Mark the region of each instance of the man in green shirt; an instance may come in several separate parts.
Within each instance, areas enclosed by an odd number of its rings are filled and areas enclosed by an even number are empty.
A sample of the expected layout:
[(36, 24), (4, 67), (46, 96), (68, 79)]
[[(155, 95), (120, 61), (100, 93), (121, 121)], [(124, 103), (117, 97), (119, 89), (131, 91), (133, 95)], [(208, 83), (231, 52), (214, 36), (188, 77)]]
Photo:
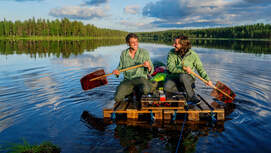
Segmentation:
[[(119, 104), (126, 102), (125, 101), (125, 97), (132, 94), (135, 89), (138, 92), (146, 94), (150, 92), (152, 87), (151, 84), (152, 84), (148, 79), (147, 75), (153, 73), (154, 68), (147, 50), (138, 47), (138, 37), (133, 33), (129, 33), (126, 38), (126, 42), (129, 47), (121, 53), (120, 60), (118, 68), (113, 71), (113, 75), (114, 74), (118, 76), (120, 74), (119, 70), (133, 66), (141, 64), (145, 65), (144, 66), (136, 69), (129, 70), (124, 72), (124, 81), (121, 82), (117, 89), (115, 96), (115, 101), (114, 108), (124, 106)], [(118, 108), (118, 110), (124, 109), (126, 108)]]
[(179, 36), (177, 37), (176, 37), (173, 44), (174, 48), (170, 50), (169, 54), (168, 52), (167, 65), (168, 69), (171, 74), (171, 77), (166, 81), (165, 86), (165, 91), (171, 93), (175, 93), (181, 90), (183, 88), (187, 95), (187, 101), (189, 101), (195, 104), (199, 104), (200, 100), (196, 97), (193, 88), (195, 85), (195, 77), (190, 73), (193, 71), (197, 70), (197, 71), (202, 78), (208, 81), (207, 85), (211, 87), (212, 83), (209, 78), (205, 70), (199, 57), (195, 51), (191, 50), (191, 44), (187, 37), (185, 36)]

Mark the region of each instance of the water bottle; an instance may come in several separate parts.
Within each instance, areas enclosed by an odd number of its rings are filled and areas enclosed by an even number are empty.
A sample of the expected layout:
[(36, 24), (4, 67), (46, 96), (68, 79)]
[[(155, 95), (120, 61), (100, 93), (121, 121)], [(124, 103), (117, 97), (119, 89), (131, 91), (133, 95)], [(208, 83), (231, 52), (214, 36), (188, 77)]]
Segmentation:
[(166, 101), (166, 97), (164, 92), (163, 87), (160, 87), (159, 89), (160, 101)]

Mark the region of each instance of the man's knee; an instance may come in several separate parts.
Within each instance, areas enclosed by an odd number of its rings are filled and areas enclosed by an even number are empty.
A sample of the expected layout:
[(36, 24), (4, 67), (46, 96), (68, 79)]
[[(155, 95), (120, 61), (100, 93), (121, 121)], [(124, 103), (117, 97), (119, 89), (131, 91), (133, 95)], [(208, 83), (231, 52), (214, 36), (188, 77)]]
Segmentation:
[(124, 101), (126, 96), (130, 95), (133, 91), (133, 86), (131, 84), (127, 83), (122, 83), (118, 86), (115, 96), (115, 101)]
[(176, 83), (172, 80), (167, 80), (164, 85), (164, 88), (167, 89), (171, 89), (176, 86)]
[(180, 74), (179, 77), (181, 83), (187, 82), (188, 83), (192, 83), (190, 84), (194, 83), (194, 80), (192, 76), (188, 74)]
[(179, 77), (181, 81), (188, 80), (189, 77), (188, 76), (190, 75), (186, 74), (180, 74)]
[(118, 97), (120, 96), (115, 96), (114, 100), (117, 102), (124, 101), (124, 98)]

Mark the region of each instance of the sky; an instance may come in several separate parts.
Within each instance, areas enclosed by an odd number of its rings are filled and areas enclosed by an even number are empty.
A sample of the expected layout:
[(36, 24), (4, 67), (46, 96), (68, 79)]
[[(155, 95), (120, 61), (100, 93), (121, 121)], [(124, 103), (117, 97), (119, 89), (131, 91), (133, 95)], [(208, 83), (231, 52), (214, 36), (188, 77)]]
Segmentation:
[(66, 18), (83, 22), (85, 24), (92, 24), (98, 27), (128, 31), (129, 32), (156, 31), (172, 29), (210, 28), (211, 27), (223, 27), (239, 25), (245, 25), (258, 23), (271, 24), (271, 0), (0, 0), (0, 20), (10, 20), (12, 21), (19, 20), (23, 21), (33, 17), (52, 20)]

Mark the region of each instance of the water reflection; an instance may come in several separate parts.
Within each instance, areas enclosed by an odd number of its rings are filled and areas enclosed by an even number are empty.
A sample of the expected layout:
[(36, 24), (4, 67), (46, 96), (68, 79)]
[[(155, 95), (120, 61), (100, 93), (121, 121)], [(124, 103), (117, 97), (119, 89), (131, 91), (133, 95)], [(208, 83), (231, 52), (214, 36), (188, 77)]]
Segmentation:
[(93, 51), (97, 48), (103, 46), (108, 46), (119, 45), (125, 43), (124, 40), (120, 39), (102, 39), (104, 40), (98, 39), (93, 39), (89, 40), (69, 41), (49, 41), (41, 40), (37, 41), (31, 40), (20, 40), (16, 41), (8, 40), (0, 40), (0, 54), (6, 55), (15, 54), (28, 54), (32, 57), (35, 58), (39, 57), (40, 58), (44, 58), (52, 56), (68, 58), (71, 55), (77, 55), (81, 54), (85, 51)]
[[(98, 39), (93, 39), (91, 40), (67, 41), (49, 41), (41, 40), (37, 41), (31, 40), (20, 40), (16, 41), (8, 40), (0, 40), (0, 54), (6, 55), (17, 54), (29, 54), (33, 58), (44, 58), (52, 56), (68, 58), (72, 55), (79, 55), (84, 53), (84, 51), (93, 51), (99, 47), (104, 46), (109, 46), (116, 45), (125, 44), (124, 40), (120, 39), (109, 39), (111, 40), (105, 39), (104, 40)], [(271, 41), (262, 41), (240, 40), (211, 40), (195, 39), (191, 39), (192, 45), (194, 47), (212, 48), (221, 49), (239, 52), (259, 54), (270, 54)], [(160, 41), (148, 40), (142, 39), (141, 42), (151, 42), (151, 43), (172, 45), (172, 42), (164, 41)]]
[[(103, 108), (112, 108), (114, 101), (114, 95), (116, 88), (122, 79), (122, 75), (119, 79), (114, 76), (108, 77), (108, 85), (88, 91), (82, 91), (80, 83), (80, 77), (101, 68), (105, 69), (106, 73), (110, 73), (118, 64), (121, 51), (127, 48), (126, 44), (115, 46), (100, 47), (89, 51), (78, 42), (67, 43), (67, 49), (72, 48), (77, 51), (77, 47), (72, 47), (74, 43), (79, 45), (79, 52), (75, 54), (71, 52), (68, 58), (61, 58), (65, 51), (49, 53), (33, 48), (28, 52), (27, 44), (23, 51), (10, 47), (18, 45), (14, 42), (1, 42), (0, 63), (0, 145), (6, 142), (19, 142), (23, 138), (33, 144), (38, 144), (44, 141), (51, 141), (61, 147), (65, 153), (90, 152), (123, 152), (131, 150), (146, 152), (175, 152), (183, 120), (174, 124), (157, 123), (124, 121), (110, 122), (103, 119)], [(237, 152), (258, 152), (256, 144), (261, 148), (261, 152), (271, 152), (270, 141), (271, 113), (271, 83), (270, 79), (271, 73), (271, 55), (263, 54), (250, 54), (233, 52), (220, 49), (197, 47), (192, 48), (198, 53), (209, 76), (214, 82), (218, 80), (229, 86), (237, 95), (234, 105), (226, 111), (226, 122), (212, 124), (208, 121), (195, 124), (187, 122), (184, 131), (184, 142), (180, 149), (189, 152), (224, 152), (228, 153)], [(160, 61), (165, 63), (167, 59), (167, 54), (171, 46), (145, 43), (140, 43), (140, 47), (147, 49), (150, 53), (152, 61)], [(210, 93), (212, 89), (206, 87), (200, 80), (196, 81), (197, 92), (207, 100), (211, 102)], [(96, 115), (86, 124), (82, 123), (79, 119), (84, 109)], [(129, 133), (129, 141), (122, 133)], [(86, 46), (91, 44), (84, 42)], [(8, 49), (12, 55), (8, 55)], [(137, 135), (145, 139), (138, 138)]]
[[(152, 123), (150, 121), (142, 120), (118, 120), (114, 121), (109, 119), (99, 118), (92, 114), (87, 111), (84, 111), (81, 116), (82, 121), (91, 129), (95, 129), (104, 133), (110, 124), (116, 124), (116, 126), (113, 131), (114, 131), (114, 138), (119, 140), (124, 152), (130, 153), (141, 152), (175, 152), (178, 144), (178, 141), (183, 124), (185, 122), (184, 129), (182, 135), (182, 140), (178, 152), (188, 153), (192, 153), (196, 151), (196, 147), (199, 137), (204, 137), (209, 135), (209, 133), (220, 133), (224, 131), (224, 121), (211, 122), (207, 120), (196, 121), (191, 121), (177, 120), (173, 122), (171, 121), (156, 121)], [(227, 114), (231, 113), (235, 107), (231, 104), (226, 106)]]

